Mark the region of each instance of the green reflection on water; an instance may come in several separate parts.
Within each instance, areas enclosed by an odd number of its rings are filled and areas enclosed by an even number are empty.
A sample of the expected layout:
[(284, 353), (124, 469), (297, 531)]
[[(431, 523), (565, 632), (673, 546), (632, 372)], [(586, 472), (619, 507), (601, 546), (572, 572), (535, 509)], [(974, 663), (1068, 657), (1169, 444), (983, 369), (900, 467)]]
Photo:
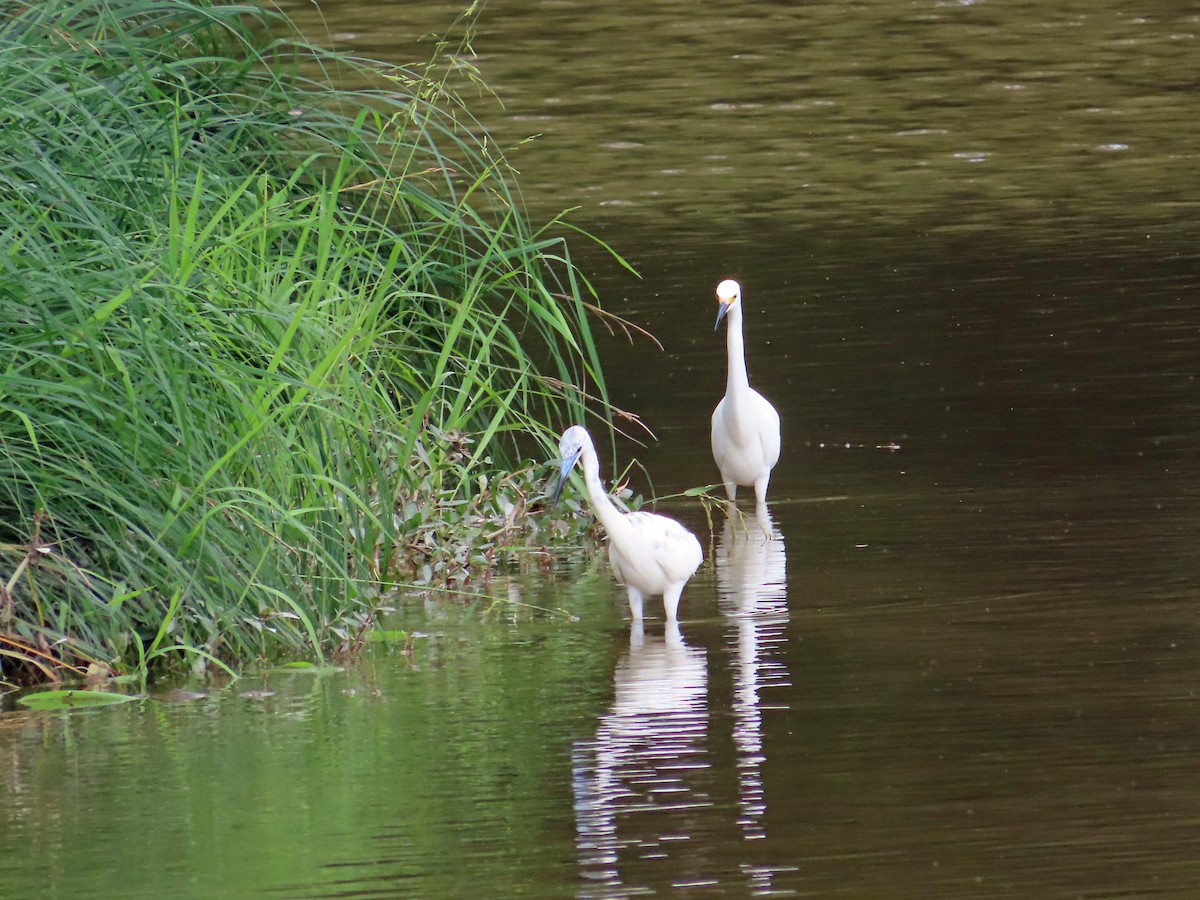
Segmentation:
[[(606, 629), (572, 627), (561, 618), (540, 623), (523, 614), (455, 610), (453, 604), (427, 621), (413, 658), (381, 654), (350, 670), (325, 675), (273, 673), (260, 681), (248, 678), (187, 703), (153, 699), (102, 715), (8, 715), (0, 721), (0, 799), (6, 811), (0, 825), (3, 896), (219, 897), (269, 891), (285, 897), (336, 892), (339, 882), (417, 884), (421, 896), (456, 896), (480, 877), (507, 896), (527, 882), (560, 883), (576, 871), (568, 777), (572, 734), (586, 730), (611, 691), (613, 635)], [(583, 586), (572, 596), (575, 605), (607, 604), (612, 596)], [(452, 860), (471, 858), (470, 875)]]
[[(645, 4), (514, 1), (483, 8), (473, 60), (506, 107), (482, 99), (476, 107), (502, 143), (513, 145), (536, 133), (515, 155), (529, 203), (544, 213), (579, 204), (583, 222), (630, 219), (663, 227), (719, 231), (757, 221), (782, 230), (877, 224), (956, 231), (1058, 227), (1095, 216), (1156, 228), (1178, 221), (1183, 209), (1195, 212), (1200, 175), (1193, 103), (1200, 15), (1184, 4), (1159, 4), (1150, 11), (1115, 2), (1019, 3), (878, 0), (854, 3), (741, 2), (705, 4), (682, 0)], [(429, 53), (413, 36), (447, 31), (459, 4), (326, 0), (321, 5), (337, 42), (391, 59), (421, 60)]]

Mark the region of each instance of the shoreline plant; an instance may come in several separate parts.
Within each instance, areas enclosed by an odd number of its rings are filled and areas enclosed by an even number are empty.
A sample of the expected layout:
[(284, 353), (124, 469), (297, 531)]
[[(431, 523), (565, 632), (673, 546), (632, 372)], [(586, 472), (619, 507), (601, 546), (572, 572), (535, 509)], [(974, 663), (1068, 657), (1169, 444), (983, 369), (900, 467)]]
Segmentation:
[[(523, 457), (552, 447), (562, 422), (611, 413), (588, 320), (598, 311), (555, 221), (534, 229), (522, 211), (510, 168), (432, 63), (417, 72), (324, 50), (296, 36), (284, 15), (260, 5), (199, 0), (42, 0), (0, 3), (0, 681), (12, 683), (193, 665), (239, 666), (257, 658), (334, 653), (360, 644), (396, 578), (452, 581), (483, 565), (541, 484)], [(423, 571), (420, 556), (440, 553), (444, 572)]]

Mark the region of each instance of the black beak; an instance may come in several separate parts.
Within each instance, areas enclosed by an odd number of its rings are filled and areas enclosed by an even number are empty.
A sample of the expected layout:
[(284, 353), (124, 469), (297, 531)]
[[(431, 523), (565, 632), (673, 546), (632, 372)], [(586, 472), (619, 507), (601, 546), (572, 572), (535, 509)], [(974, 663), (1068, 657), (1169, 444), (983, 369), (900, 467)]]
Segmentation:
[(553, 505), (557, 505), (569, 476), (571, 471), (582, 454), (582, 448), (575, 451), (561, 461), (559, 479), (553, 494)]

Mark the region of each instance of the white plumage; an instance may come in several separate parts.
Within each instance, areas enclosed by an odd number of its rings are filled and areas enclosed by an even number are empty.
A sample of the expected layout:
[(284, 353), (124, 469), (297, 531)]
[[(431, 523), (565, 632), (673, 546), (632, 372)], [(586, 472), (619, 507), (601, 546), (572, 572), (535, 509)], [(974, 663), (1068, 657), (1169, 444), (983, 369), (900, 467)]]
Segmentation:
[(727, 316), (727, 340), (728, 368), (726, 393), (715, 409), (712, 418), (711, 439), (713, 454), (729, 499), (735, 501), (738, 485), (753, 486), (758, 504), (764, 503), (772, 470), (779, 458), (781, 445), (780, 418), (774, 406), (750, 386), (745, 361), (741, 289), (737, 281), (725, 280), (718, 285), (716, 293), (720, 307), (714, 331)]
[(676, 521), (661, 515), (640, 511), (625, 513), (617, 508), (604, 489), (600, 478), (598, 458), (590, 435), (583, 426), (573, 425), (565, 431), (560, 441), (562, 458), (559, 482), (555, 494), (556, 501), (574, 465), (582, 458), (585, 485), (592, 510), (606, 531), (609, 542), (609, 561), (616, 579), (626, 587), (631, 614), (636, 622), (642, 619), (644, 598), (649, 595), (662, 595), (668, 621), (676, 622), (678, 604), (683, 587), (702, 562), (703, 554), (700, 543), (693, 534)]

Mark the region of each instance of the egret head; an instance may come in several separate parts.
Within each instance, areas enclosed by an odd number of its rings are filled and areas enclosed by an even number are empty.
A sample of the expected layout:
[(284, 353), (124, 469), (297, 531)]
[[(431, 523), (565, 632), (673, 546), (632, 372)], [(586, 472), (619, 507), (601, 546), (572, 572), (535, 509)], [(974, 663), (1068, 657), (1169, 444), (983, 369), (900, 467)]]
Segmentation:
[(740, 283), (731, 279), (726, 279), (719, 283), (716, 289), (716, 294), (719, 304), (719, 311), (714, 330), (718, 327), (730, 308), (740, 300)]
[(587, 431), (582, 426), (573, 425), (564, 432), (560, 440), (559, 446), (561, 457), (559, 479), (554, 491), (553, 503), (557, 504), (571, 471), (583, 454), (585, 446), (590, 445), (591, 441)]

